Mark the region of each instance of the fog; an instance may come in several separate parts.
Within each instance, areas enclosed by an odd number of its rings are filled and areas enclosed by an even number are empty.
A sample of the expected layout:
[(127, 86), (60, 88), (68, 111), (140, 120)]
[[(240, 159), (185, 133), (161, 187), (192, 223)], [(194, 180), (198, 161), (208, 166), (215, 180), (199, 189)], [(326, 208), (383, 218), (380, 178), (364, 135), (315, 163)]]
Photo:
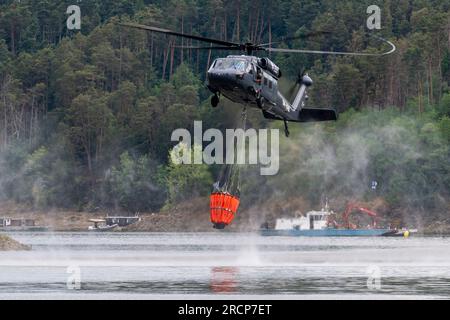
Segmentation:
[(280, 171), (277, 176), (263, 178), (258, 176), (253, 167), (243, 172), (243, 181), (247, 181), (244, 195), (249, 195), (249, 212), (256, 224), (261, 222), (261, 210), (266, 215), (292, 215), (297, 211), (320, 209), (328, 198), (331, 208), (338, 212), (343, 212), (348, 202), (358, 202), (379, 213), (390, 220), (399, 220), (402, 225), (412, 227), (421, 227), (423, 220), (432, 221), (442, 219), (450, 213), (449, 204), (449, 187), (443, 175), (448, 168), (449, 146), (436, 132), (437, 128), (427, 119), (405, 114), (394, 113), (389, 110), (379, 111), (374, 110), (357, 113), (353, 111), (343, 114), (337, 123), (300, 124), (290, 123), (292, 133), (290, 138), (280, 137)]

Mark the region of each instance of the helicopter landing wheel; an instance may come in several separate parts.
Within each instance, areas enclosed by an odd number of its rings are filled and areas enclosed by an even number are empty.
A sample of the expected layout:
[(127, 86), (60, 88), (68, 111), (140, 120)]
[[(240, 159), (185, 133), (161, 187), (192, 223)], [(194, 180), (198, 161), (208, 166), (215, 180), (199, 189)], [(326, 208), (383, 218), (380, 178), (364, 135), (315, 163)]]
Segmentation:
[(258, 106), (260, 109), (264, 109), (265, 105), (265, 101), (264, 97), (259, 97), (256, 101)]
[(211, 99), (211, 106), (214, 108), (216, 108), (218, 105), (220, 101), (220, 100), (217, 94), (215, 94)]

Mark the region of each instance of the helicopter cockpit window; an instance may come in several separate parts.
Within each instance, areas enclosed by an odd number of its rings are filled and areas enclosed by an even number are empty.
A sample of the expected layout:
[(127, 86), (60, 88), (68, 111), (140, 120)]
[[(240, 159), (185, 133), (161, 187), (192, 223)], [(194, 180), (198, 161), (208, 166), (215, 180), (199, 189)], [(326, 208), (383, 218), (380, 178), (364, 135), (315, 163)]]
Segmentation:
[(215, 61), (213, 67), (213, 69), (223, 69), (223, 60), (221, 59), (219, 59)]
[(239, 71), (245, 71), (247, 66), (247, 65), (246, 61), (240, 60), (236, 61), (235, 62), (233, 65), (234, 69), (235, 69)]
[(227, 69), (234, 69), (238, 71), (246, 71), (248, 65), (247, 61), (239, 59), (218, 59), (214, 65), (214, 69), (220, 70)]

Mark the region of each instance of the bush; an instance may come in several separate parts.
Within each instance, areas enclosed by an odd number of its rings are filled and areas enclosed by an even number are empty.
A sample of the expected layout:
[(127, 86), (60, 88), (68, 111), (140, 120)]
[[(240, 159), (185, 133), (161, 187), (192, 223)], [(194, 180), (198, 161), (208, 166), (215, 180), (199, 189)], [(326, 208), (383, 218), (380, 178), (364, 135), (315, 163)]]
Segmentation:
[[(174, 160), (174, 152), (190, 152), (191, 157), (193, 157), (194, 152), (201, 152), (201, 148), (199, 146), (195, 146), (193, 150), (189, 150), (186, 145), (182, 144), (177, 146), (170, 152), (169, 162), (165, 179), (168, 190), (168, 198), (169, 204), (171, 204), (197, 196), (202, 196), (206, 195), (212, 190), (213, 178), (208, 166), (204, 164), (197, 165), (195, 164), (177, 164)], [(177, 148), (181, 148), (181, 151), (174, 149)]]
[(142, 156), (137, 159), (133, 159), (127, 151), (120, 156), (120, 165), (109, 170), (106, 177), (107, 202), (112, 202), (115, 207), (123, 209), (127, 211), (136, 212), (150, 210), (159, 210), (164, 203), (166, 198), (166, 191), (164, 187), (160, 182), (159, 172), (157, 163), (146, 156)]

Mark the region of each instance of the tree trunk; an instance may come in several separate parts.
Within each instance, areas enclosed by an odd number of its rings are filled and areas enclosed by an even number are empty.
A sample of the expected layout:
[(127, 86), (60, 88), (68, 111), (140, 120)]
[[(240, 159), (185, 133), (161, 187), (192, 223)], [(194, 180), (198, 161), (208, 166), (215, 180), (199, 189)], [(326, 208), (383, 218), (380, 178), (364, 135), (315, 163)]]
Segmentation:
[(169, 79), (171, 79), (173, 74), (174, 64), (174, 58), (175, 44), (175, 40), (173, 40), (171, 45), (170, 52), (170, 70)]
[(170, 38), (168, 44), (167, 49), (164, 50), (163, 59), (163, 66), (162, 79), (164, 80), (165, 78), (167, 66), (171, 45), (171, 40)]
[[(208, 56), (206, 70), (206, 75), (209, 68), (211, 61), (211, 57), (212, 51), (211, 48), (208, 52)], [(213, 20), (213, 32), (215, 35), (216, 31), (216, 23), (217, 17), (215, 16)], [(212, 43), (210, 46), (212, 47)]]
[(200, 50), (195, 50), (197, 51), (196, 60), (197, 58), (196, 63), (196, 70), (198, 74), (200, 72), (199, 68), (200, 70)]
[[(3, 109), (4, 113), (3, 115), (4, 125), (3, 146), (5, 149), (8, 144), (8, 124), (7, 109), (6, 92), (3, 92)], [(3, 86), (3, 91), (6, 90)]]
[[(190, 48), (189, 51), (189, 63), (192, 63), (193, 61), (192, 49)], [(191, 22), (190, 27), (190, 34), (193, 34), (193, 25)], [(192, 47), (193, 45), (193, 41), (194, 40), (190, 39), (189, 44), (190, 47)]]
[[(180, 63), (183, 64), (184, 60), (184, 51), (183, 46), (184, 48), (184, 39), (185, 38), (181, 37), (181, 50)], [(181, 29), (181, 33), (184, 34), (184, 16), (182, 16), (181, 23), (182, 27)]]
[(31, 108), (30, 115), (29, 132), (29, 145), (31, 146), (33, 143), (33, 131), (34, 113), (35, 96), (34, 93), (32, 97)]
[(428, 75), (429, 79), (428, 92), (428, 103), (430, 106), (433, 102), (433, 88), (432, 71), (432, 65), (431, 58), (429, 58), (428, 63)]
[(154, 51), (154, 35), (152, 31), (150, 35), (151, 39), (150, 56), (150, 65), (151, 69), (153, 67)]
[(419, 100), (418, 102), (419, 114), (421, 114), (423, 109), (423, 95), (422, 84), (420, 79), (420, 75), (418, 75), (418, 96)]
[(440, 101), (442, 96), (443, 78), (441, 63), (442, 63), (441, 48), (441, 43), (439, 37), (437, 37), (438, 47), (437, 49), (439, 66), (438, 68), (439, 80), (438, 101)]
[[(119, 68), (119, 72), (118, 87), (120, 86), (122, 77), (122, 73), (123, 55), (122, 51), (123, 46), (122, 41), (122, 35), (121, 31), (119, 31), (119, 35), (120, 49), (120, 57)], [(111, 88), (111, 90), (114, 90), (114, 88)], [(119, 29), (122, 30), (122, 28)]]
[[(272, 34), (271, 19), (269, 14), (268, 20), (269, 36), (269, 48), (272, 48), (272, 44), (271, 46), (272, 40)], [(271, 57), (271, 51), (269, 51), (269, 57)]]
[(16, 52), (15, 37), (15, 27), (12, 21), (10, 25), (11, 29), (11, 34), (10, 32), (11, 40), (11, 51), (14, 57)]
[(450, 18), (449, 16), (447, 29), (448, 33), (448, 50), (450, 50)]
[(226, 11), (225, 10), (224, 25), (224, 40), (227, 41), (227, 31), (228, 33), (227, 24), (228, 24)]
[(261, 14), (261, 20), (260, 29), (257, 41), (259, 43), (261, 43), (262, 38), (265, 27), (265, 22), (264, 24), (265, 19), (264, 14), (265, 13)]
[[(236, 28), (237, 42), (240, 42), (240, 14), (241, 16), (240, 0), (238, 0), (237, 3), (237, 26)], [(450, 46), (450, 35), (449, 37), (449, 48)]]

